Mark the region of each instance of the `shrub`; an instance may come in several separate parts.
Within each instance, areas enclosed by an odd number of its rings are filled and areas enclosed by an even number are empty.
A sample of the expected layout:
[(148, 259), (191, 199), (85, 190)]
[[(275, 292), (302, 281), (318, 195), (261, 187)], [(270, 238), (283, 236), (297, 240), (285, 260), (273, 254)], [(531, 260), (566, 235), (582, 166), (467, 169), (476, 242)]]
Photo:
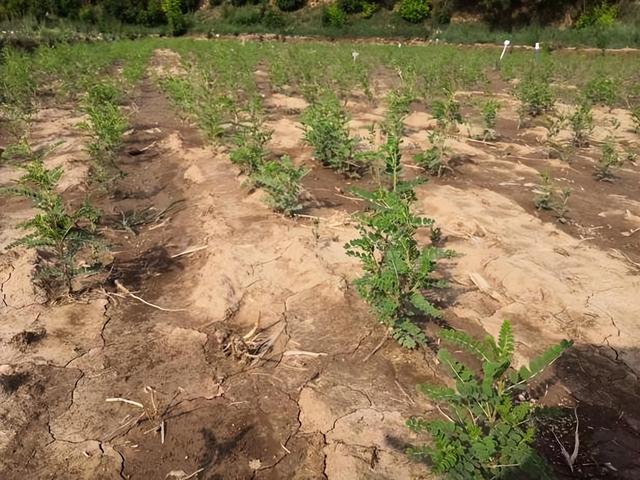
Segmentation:
[(589, 101), (583, 101), (569, 117), (569, 122), (572, 129), (572, 143), (575, 147), (580, 148), (587, 147), (589, 144), (589, 138), (594, 128), (593, 116), (591, 112), (591, 105)]
[(302, 122), (304, 130), (304, 140), (314, 148), (314, 157), (324, 165), (332, 168), (339, 172), (357, 175), (361, 173), (363, 165), (356, 152), (356, 148), (358, 141), (350, 136), (348, 126), (348, 117), (335, 95), (324, 95), (305, 110), (302, 116)]
[(587, 82), (584, 94), (587, 100), (588, 100), (594, 104), (603, 104), (612, 107), (615, 103), (618, 95), (617, 88), (617, 83), (613, 79), (605, 77), (596, 77)]
[(379, 9), (380, 8), (378, 4), (376, 3), (368, 2), (364, 1), (362, 11), (361, 13), (361, 17), (367, 19), (371, 18)]
[(400, 1), (397, 7), (397, 12), (400, 17), (405, 20), (412, 23), (419, 23), (423, 21), (428, 17), (430, 10), (429, 4), (427, 0), (400, 0)]
[(607, 1), (603, 0), (600, 4), (585, 12), (580, 16), (575, 25), (575, 28), (580, 29), (590, 27), (594, 27), (602, 29), (611, 27), (615, 24), (619, 11), (618, 5), (609, 5)]
[(444, 418), (432, 420), (413, 418), (407, 422), (409, 428), (418, 433), (427, 432), (433, 437), (433, 444), (409, 448), (409, 454), (417, 458), (431, 460), (436, 474), (443, 474), (452, 479), (498, 479), (519, 471), (527, 471), (537, 479), (551, 478), (550, 470), (533, 448), (536, 437), (534, 420), (538, 410), (534, 403), (519, 396), (533, 379), (556, 360), (571, 346), (572, 342), (564, 340), (518, 370), (511, 370), (515, 346), (515, 342), (510, 323), (504, 321), (498, 339), (488, 336), (481, 342), (462, 332), (444, 330), (441, 335), (443, 339), (477, 358), (481, 363), (478, 373), (459, 361), (446, 349), (441, 349), (438, 355), (441, 363), (445, 366), (455, 383), (455, 388), (420, 384), (419, 389), (431, 400), (443, 405), (441, 411)]
[(284, 27), (286, 23), (285, 19), (282, 13), (272, 8), (268, 8), (264, 10), (262, 17), (262, 23), (266, 26), (273, 29), (278, 29)]
[(360, 259), (364, 274), (354, 282), (358, 291), (364, 300), (372, 306), (380, 322), (387, 326), (391, 335), (404, 347), (413, 348), (426, 343), (427, 337), (414, 320), (420, 316), (441, 317), (441, 313), (424, 295), (424, 290), (446, 287), (446, 282), (432, 278), (437, 265), (437, 260), (452, 255), (451, 251), (444, 251), (432, 245), (421, 247), (415, 238), (418, 230), (425, 227), (433, 227), (434, 220), (414, 215), (411, 211), (411, 205), (416, 199), (412, 186), (402, 182), (394, 192), (381, 188), (374, 192), (356, 191), (357, 195), (370, 203), (371, 210), (355, 215), (360, 236), (345, 245), (347, 255)]
[(305, 2), (302, 0), (276, 0), (275, 5), (281, 10), (286, 12), (295, 11), (303, 7)]
[(251, 178), (251, 182), (256, 186), (264, 189), (269, 196), (268, 201), (269, 205), (276, 211), (291, 216), (303, 208), (300, 202), (301, 180), (309, 172), (303, 167), (296, 167), (288, 156), (284, 156), (278, 161), (270, 161), (262, 164)]
[(36, 281), (45, 289), (50, 296), (57, 296), (61, 294), (60, 289), (65, 289), (69, 293), (73, 292), (72, 279), (78, 274), (86, 270), (78, 265), (75, 258), (81, 250), (90, 245), (95, 246), (98, 239), (95, 228), (100, 212), (86, 202), (75, 210), (65, 204), (60, 194), (56, 192), (56, 187), (63, 173), (62, 168), (46, 169), (41, 158), (27, 163), (24, 168), (26, 173), (19, 179), (16, 186), (1, 188), (0, 193), (23, 197), (32, 201), (34, 207), (38, 212), (34, 217), (20, 224), (20, 228), (30, 231), (27, 235), (14, 242), (10, 247), (21, 245), (30, 248), (37, 249), (39, 254), (39, 263), (36, 269)]
[(548, 210), (554, 212), (558, 218), (560, 222), (565, 223), (568, 210), (568, 201), (571, 194), (571, 189), (565, 188), (558, 190), (551, 176), (548, 172), (541, 172), (540, 177), (541, 182), (535, 191), (536, 195), (534, 202), (537, 209)]
[(323, 8), (322, 15), (322, 21), (323, 25), (328, 26), (335, 27), (339, 28), (344, 26), (347, 22), (347, 14), (341, 9), (337, 3), (331, 3)]
[(162, 0), (162, 10), (166, 16), (170, 34), (173, 36), (183, 35), (187, 30), (187, 23), (182, 10), (182, 0)]

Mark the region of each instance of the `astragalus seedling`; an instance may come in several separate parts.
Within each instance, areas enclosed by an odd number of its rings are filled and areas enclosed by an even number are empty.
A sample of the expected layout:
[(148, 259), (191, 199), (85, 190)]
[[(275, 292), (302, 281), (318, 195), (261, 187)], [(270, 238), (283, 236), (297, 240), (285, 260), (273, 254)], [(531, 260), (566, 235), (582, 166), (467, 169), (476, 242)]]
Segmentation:
[(65, 203), (61, 195), (55, 189), (63, 173), (62, 168), (46, 169), (42, 160), (34, 160), (24, 165), (25, 174), (17, 181), (17, 185), (0, 189), (0, 194), (17, 196), (29, 199), (38, 213), (32, 218), (20, 224), (20, 228), (27, 230), (28, 234), (13, 243), (11, 247), (20, 245), (38, 250), (39, 255), (35, 278), (37, 283), (44, 288), (51, 297), (57, 297), (63, 291), (73, 293), (72, 279), (86, 269), (79, 266), (76, 258), (79, 252), (88, 247), (96, 246), (99, 237), (96, 232), (96, 224), (101, 213), (86, 202), (75, 210)]
[(443, 314), (425, 296), (425, 291), (446, 286), (446, 282), (433, 277), (439, 259), (450, 256), (452, 252), (443, 250), (432, 245), (421, 246), (416, 239), (417, 230), (434, 227), (434, 220), (413, 214), (410, 208), (416, 199), (412, 184), (400, 183), (394, 192), (381, 188), (373, 192), (357, 191), (359, 197), (369, 202), (371, 209), (355, 216), (360, 236), (346, 244), (345, 248), (348, 255), (359, 259), (364, 272), (355, 282), (359, 294), (373, 309), (381, 322), (388, 328), (390, 335), (404, 347), (413, 348), (426, 343), (427, 337), (415, 320), (423, 316), (438, 318)]
[(571, 189), (567, 188), (560, 189), (556, 186), (554, 181), (549, 172), (544, 172), (540, 174), (540, 182), (535, 191), (536, 195), (534, 202), (537, 209), (553, 211), (561, 223), (566, 222), (568, 211), (568, 203), (571, 193)]
[(521, 81), (516, 88), (515, 93), (517, 98), (521, 104), (518, 111), (521, 123), (528, 117), (537, 117), (554, 109), (555, 101), (555, 96), (552, 90), (548, 79), (541, 75), (529, 74), (526, 78)]
[(453, 91), (445, 89), (444, 92), (444, 99), (434, 100), (432, 107), (432, 113), (438, 124), (438, 128), (445, 132), (449, 132), (451, 130), (457, 130), (457, 125), (463, 123), (463, 119), (459, 103), (456, 99)]
[(404, 120), (408, 114), (410, 105), (413, 98), (407, 91), (392, 91), (387, 97), (388, 109), (382, 127), (382, 132), (385, 137), (385, 141), (380, 149), (381, 158), (383, 159), (385, 172), (391, 179), (391, 190), (395, 190), (400, 180), (400, 176), (402, 168), (401, 157), (401, 148), (405, 131)]
[(569, 123), (571, 127), (573, 136), (572, 141), (574, 147), (581, 148), (589, 146), (589, 138), (594, 128), (594, 124), (593, 115), (591, 111), (591, 104), (589, 100), (583, 100), (573, 113), (569, 117)]
[(230, 153), (230, 160), (235, 164), (239, 166), (242, 172), (251, 175), (259, 170), (266, 161), (269, 153), (265, 147), (272, 135), (272, 131), (267, 129), (264, 124), (264, 117), (262, 109), (262, 105), (259, 100), (255, 99), (248, 104), (246, 111), (240, 112), (240, 119), (236, 128), (236, 133), (233, 140), (234, 146)]
[(91, 141), (87, 147), (92, 160), (93, 174), (100, 181), (107, 181), (110, 170), (116, 169), (115, 158), (117, 152), (123, 141), (123, 135), (129, 125), (119, 106), (121, 94), (117, 86), (113, 83), (104, 82), (93, 85), (88, 91), (83, 101), (83, 109), (87, 116), (87, 121), (80, 126), (90, 133)]
[(634, 132), (640, 134), (640, 104), (639, 106), (633, 107), (631, 110), (631, 117), (634, 127)]
[(326, 93), (305, 110), (302, 117), (302, 124), (304, 128), (304, 140), (314, 148), (314, 155), (322, 164), (347, 175), (360, 175), (364, 169), (363, 161), (357, 154), (358, 139), (350, 135), (348, 125), (349, 118), (335, 95)]
[(272, 209), (277, 212), (283, 213), (288, 216), (292, 216), (303, 208), (300, 198), (301, 190), (301, 181), (308, 172), (304, 167), (296, 167), (288, 156), (284, 156), (278, 160), (274, 160), (263, 163), (251, 177), (251, 182), (256, 186), (265, 190), (268, 195), (267, 202)]
[(454, 171), (448, 162), (451, 151), (446, 145), (447, 135), (444, 131), (437, 129), (428, 133), (428, 139), (431, 146), (424, 151), (414, 155), (414, 160), (418, 166), (422, 167), (425, 171), (434, 176), (441, 177), (448, 171)]
[(596, 164), (594, 174), (597, 180), (604, 181), (613, 181), (615, 170), (622, 165), (624, 161), (617, 149), (615, 139), (612, 137), (608, 137), (602, 147), (600, 159)]
[(502, 105), (496, 99), (490, 99), (481, 104), (481, 111), (484, 123), (484, 128), (483, 137), (484, 141), (492, 141), (496, 139), (496, 131), (497, 115)]
[[(432, 444), (409, 448), (409, 454), (421, 460), (429, 460), (437, 474), (442, 474), (453, 480), (484, 480), (506, 478), (525, 478), (552, 479), (549, 468), (534, 449), (536, 437), (535, 420), (540, 411), (533, 402), (525, 400), (521, 394), (525, 392), (529, 383), (571, 347), (572, 342), (565, 340), (533, 359), (528, 366), (512, 369), (515, 346), (515, 339), (509, 322), (503, 322), (498, 339), (488, 336), (480, 342), (465, 333), (451, 330), (444, 330), (441, 335), (444, 340), (478, 359), (482, 368), (473, 369), (457, 360), (447, 349), (441, 349), (438, 357), (452, 378), (453, 388), (433, 385), (419, 385), (420, 390), (432, 401), (438, 403), (442, 418), (429, 420), (420, 418), (413, 418), (407, 422), (410, 429), (418, 433), (427, 432), (432, 438)], [(524, 477), (518, 476), (518, 472), (526, 472)]]

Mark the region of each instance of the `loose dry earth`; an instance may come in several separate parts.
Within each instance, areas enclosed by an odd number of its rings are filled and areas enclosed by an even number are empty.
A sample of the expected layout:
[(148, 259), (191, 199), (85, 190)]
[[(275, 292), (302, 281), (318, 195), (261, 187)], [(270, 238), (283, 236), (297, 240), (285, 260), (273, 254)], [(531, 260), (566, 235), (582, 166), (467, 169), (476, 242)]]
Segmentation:
[[(314, 169), (304, 180), (311, 200), (306, 214), (320, 218), (285, 219), (267, 210), (259, 192), (248, 194), (224, 150), (206, 146), (196, 128), (184, 123), (157, 88), (151, 71), (139, 89), (132, 93), (131, 129), (118, 162), (126, 174), (111, 194), (94, 194), (94, 199), (112, 221), (105, 229), (114, 257), (104, 291), (96, 290), (78, 302), (47, 306), (30, 284), (33, 254), (21, 249), (5, 252), (0, 260), (0, 479), (119, 479), (181, 478), (196, 471), (201, 479), (432, 479), (427, 466), (410, 461), (403, 451), (415, 439), (403, 424), (409, 416), (434, 410), (414, 385), (444, 378), (431, 350), (409, 352), (390, 342), (370, 356), (385, 334), (351, 286), (358, 265), (344, 253), (343, 244), (356, 235), (348, 213), (363, 206), (347, 197), (350, 183), (313, 163), (311, 150), (303, 144), (298, 116), (307, 103), (299, 96), (264, 90), (275, 153), (286, 153)], [(515, 103), (500, 114), (498, 141), (490, 144), (459, 137), (452, 148), (467, 159), (453, 175), (419, 187), (419, 210), (436, 219), (445, 234), (446, 246), (459, 254), (445, 265), (451, 286), (440, 300), (447, 324), (479, 335), (496, 334), (503, 319), (511, 319), (517, 336), (519, 361), (525, 361), (562, 337), (574, 338), (576, 346), (552, 367), (536, 394), (546, 404), (579, 409), (581, 446), (575, 473), (568, 471), (551, 428), (570, 451), (573, 445), (573, 425), (544, 426), (541, 447), (561, 478), (640, 478), (640, 324), (640, 197), (638, 165), (625, 167), (614, 183), (597, 183), (590, 173), (602, 132), (596, 132), (594, 146), (576, 163), (551, 162), (535, 145), (535, 129), (515, 130)], [(59, 107), (42, 109), (33, 127), (35, 145), (66, 141), (46, 162), (65, 165), (64, 192), (66, 199), (81, 199), (85, 194), (86, 158), (76, 112)], [(532, 199), (538, 172), (549, 167), (575, 189), (567, 225), (535, 210)], [(26, 202), (2, 199), (0, 246), (5, 247), (19, 235), (15, 224), (31, 215)], [(163, 219), (136, 232), (115, 229), (121, 213), (146, 208), (170, 209)], [(417, 106), (408, 119), (407, 160), (424, 143), (432, 118)], [(354, 131), (382, 118), (384, 110), (370, 108), (363, 97), (354, 96), (349, 103)], [(155, 72), (175, 69), (171, 55), (159, 51), (151, 65)], [(265, 350), (252, 349), (246, 341), (257, 324)], [(156, 307), (141, 303), (117, 290), (116, 281)], [(15, 169), (1, 167), (1, 184), (17, 176)], [(627, 112), (597, 112), (602, 116), (616, 115), (627, 130)], [(628, 144), (638, 150), (638, 140), (629, 132)], [(426, 325), (432, 335), (441, 327)]]

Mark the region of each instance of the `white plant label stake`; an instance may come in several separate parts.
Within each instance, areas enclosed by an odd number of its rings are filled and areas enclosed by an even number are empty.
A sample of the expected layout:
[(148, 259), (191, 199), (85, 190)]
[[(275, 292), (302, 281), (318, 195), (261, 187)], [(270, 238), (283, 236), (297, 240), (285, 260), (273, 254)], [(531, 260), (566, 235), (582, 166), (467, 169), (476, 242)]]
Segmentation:
[(504, 43), (504, 47), (502, 53), (500, 57), (500, 60), (502, 60), (505, 55), (507, 50), (510, 45), (510, 40), (505, 40)]
[(540, 52), (541, 50), (540, 43), (536, 41), (534, 49), (535, 51), (535, 57), (536, 61), (539, 61), (540, 57)]
[(352, 51), (352, 57), (354, 62), (356, 62), (357, 59), (359, 55), (359, 52), (355, 51)]

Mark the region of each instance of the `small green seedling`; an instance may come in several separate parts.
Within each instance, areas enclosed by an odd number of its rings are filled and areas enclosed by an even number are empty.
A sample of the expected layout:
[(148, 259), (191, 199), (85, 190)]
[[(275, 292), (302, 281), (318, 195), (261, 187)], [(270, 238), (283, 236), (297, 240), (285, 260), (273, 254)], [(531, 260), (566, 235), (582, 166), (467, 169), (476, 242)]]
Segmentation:
[(451, 256), (453, 252), (443, 250), (432, 245), (421, 247), (415, 237), (419, 229), (433, 227), (434, 220), (413, 214), (410, 207), (416, 199), (412, 184), (400, 183), (394, 192), (381, 188), (373, 192), (357, 191), (357, 195), (370, 203), (371, 210), (355, 215), (360, 236), (345, 245), (347, 255), (360, 259), (364, 274), (354, 282), (361, 297), (372, 306), (380, 322), (388, 327), (390, 335), (406, 348), (413, 348), (426, 343), (427, 337), (415, 320), (422, 316), (438, 318), (443, 314), (424, 296), (427, 290), (446, 287), (446, 282), (433, 277), (439, 259)]
[(502, 105), (496, 99), (489, 99), (482, 104), (481, 108), (484, 124), (484, 128), (483, 137), (484, 141), (492, 141), (496, 139), (496, 131), (497, 115)]
[(269, 196), (268, 199), (268, 204), (277, 212), (283, 213), (288, 216), (292, 216), (303, 208), (300, 200), (301, 188), (301, 181), (308, 172), (304, 167), (296, 167), (288, 156), (284, 156), (278, 161), (270, 161), (262, 164), (252, 176), (251, 181), (254, 185), (265, 190)]
[(589, 138), (594, 128), (594, 124), (593, 115), (591, 111), (591, 103), (588, 101), (583, 101), (569, 117), (569, 123), (572, 129), (573, 136), (572, 141), (573, 146), (580, 148), (589, 147)]
[(608, 137), (602, 147), (601, 157), (595, 166), (594, 174), (597, 180), (613, 182), (615, 170), (623, 164), (624, 160), (620, 155), (616, 147), (615, 141), (612, 137)]
[(537, 209), (552, 211), (561, 223), (567, 222), (567, 215), (569, 210), (568, 205), (568, 201), (571, 194), (571, 189), (567, 188), (558, 189), (555, 184), (549, 172), (542, 172), (540, 175), (540, 182), (535, 191), (536, 195), (534, 202)]
[(23, 167), (26, 173), (18, 180), (16, 185), (0, 189), (0, 194), (16, 196), (29, 199), (38, 213), (32, 218), (20, 224), (19, 227), (28, 231), (27, 235), (12, 243), (10, 247), (20, 246), (36, 249), (39, 257), (35, 277), (38, 284), (44, 288), (51, 298), (57, 298), (63, 293), (74, 293), (72, 282), (73, 278), (88, 269), (79, 265), (77, 255), (88, 247), (97, 247), (99, 238), (95, 228), (101, 213), (87, 202), (75, 210), (64, 202), (61, 195), (55, 189), (63, 173), (62, 168), (46, 169), (42, 160), (33, 160)]
[(415, 155), (414, 160), (418, 166), (422, 167), (427, 172), (431, 175), (439, 177), (443, 176), (448, 171), (453, 172), (452, 167), (447, 163), (451, 152), (446, 143), (447, 137), (445, 133), (439, 130), (434, 130), (427, 135), (431, 146), (426, 150)]
[(482, 368), (473, 369), (457, 360), (447, 349), (440, 349), (438, 357), (452, 378), (453, 387), (420, 385), (419, 389), (432, 401), (440, 405), (441, 418), (435, 419), (412, 418), (407, 423), (410, 429), (417, 433), (427, 432), (433, 439), (432, 444), (408, 448), (409, 455), (421, 460), (429, 460), (437, 474), (441, 474), (452, 480), (476, 480), (507, 478), (509, 474), (524, 472), (531, 476), (522, 478), (551, 479), (550, 469), (534, 449), (536, 437), (535, 418), (539, 413), (538, 407), (521, 394), (526, 391), (528, 385), (572, 346), (572, 342), (566, 340), (548, 349), (528, 365), (512, 370), (515, 347), (515, 341), (510, 322), (504, 321), (497, 339), (488, 336), (481, 342), (462, 332), (445, 329), (441, 335), (443, 339), (477, 358)]

